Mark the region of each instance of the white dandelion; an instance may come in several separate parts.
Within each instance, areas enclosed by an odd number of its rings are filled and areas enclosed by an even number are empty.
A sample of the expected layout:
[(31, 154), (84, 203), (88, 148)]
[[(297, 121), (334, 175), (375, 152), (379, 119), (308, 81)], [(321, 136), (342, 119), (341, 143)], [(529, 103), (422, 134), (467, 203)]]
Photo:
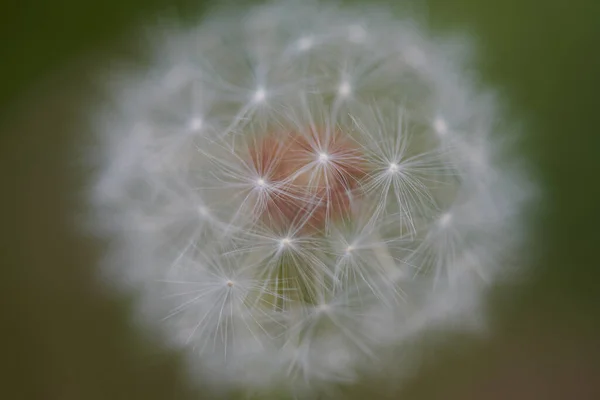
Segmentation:
[(410, 19), (394, 19), (393, 14), (366, 6), (356, 9), (305, 1), (281, 1), (239, 12), (224, 9), (193, 28), (167, 31), (162, 40), (153, 40), (151, 63), (133, 79), (117, 79), (109, 88), (115, 97), (110, 122), (99, 125), (99, 172), (90, 196), (99, 230), (113, 241), (105, 266), (140, 290), (140, 314), (171, 342), (185, 349), (198, 369), (199, 380), (208, 377), (222, 388), (244, 387), (259, 391), (283, 387), (299, 396), (328, 390), (380, 369), (389, 351), (433, 324), (479, 319), (475, 312), (488, 284), (504, 272), (505, 255), (515, 253), (523, 229), (519, 213), (528, 193), (522, 171), (506, 169), (496, 161), (508, 155), (498, 138), (494, 97), (481, 92), (464, 72), (467, 61), (460, 46), (431, 38)]

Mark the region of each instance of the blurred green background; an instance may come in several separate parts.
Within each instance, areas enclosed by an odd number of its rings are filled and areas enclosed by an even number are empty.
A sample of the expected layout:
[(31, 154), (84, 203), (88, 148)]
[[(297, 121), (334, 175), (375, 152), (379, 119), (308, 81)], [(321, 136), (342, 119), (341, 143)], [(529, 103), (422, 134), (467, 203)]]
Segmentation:
[[(204, 398), (209, 395), (185, 383), (184, 368), (178, 355), (164, 350), (152, 337), (140, 335), (127, 320), (131, 298), (101, 289), (95, 280), (95, 265), (103, 248), (94, 240), (75, 233), (73, 228), (83, 209), (79, 196), (85, 190), (85, 175), (77, 172), (78, 160), (73, 159), (73, 138), (84, 133), (83, 111), (94, 77), (86, 72), (107, 54), (116, 54), (114, 44), (139, 22), (154, 21), (161, 12), (190, 19), (200, 14), (208, 3), (200, 1), (134, 0), (77, 1), (73, 0), (11, 0), (0, 5), (0, 226), (0, 358), (2, 362), (0, 397), (8, 399), (171, 399)], [(533, 163), (544, 194), (529, 212), (537, 221), (530, 250), (533, 260), (522, 267), (529, 272), (519, 284), (498, 289), (490, 298), (491, 334), (484, 338), (452, 337), (426, 349), (418, 372), (398, 390), (390, 392), (385, 384), (397, 380), (392, 374), (362, 382), (340, 394), (352, 398), (453, 399), (600, 399), (600, 173), (600, 2), (596, 0), (548, 1), (530, 0), (430, 0), (417, 5), (436, 32), (468, 31), (478, 37), (478, 63), (486, 83), (499, 90), (511, 101), (507, 116), (523, 124), (523, 154)]]

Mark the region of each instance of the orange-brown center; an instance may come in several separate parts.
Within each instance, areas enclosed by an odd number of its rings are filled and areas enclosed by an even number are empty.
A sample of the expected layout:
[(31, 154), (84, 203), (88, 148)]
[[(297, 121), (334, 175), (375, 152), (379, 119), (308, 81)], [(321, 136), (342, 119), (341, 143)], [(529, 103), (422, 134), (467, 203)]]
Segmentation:
[(250, 150), (250, 159), (257, 172), (273, 186), (262, 210), (261, 219), (269, 225), (279, 229), (323, 230), (330, 221), (338, 219), (348, 214), (353, 199), (358, 196), (359, 181), (365, 176), (365, 160), (358, 146), (340, 130), (329, 133), (322, 131), (305, 134), (292, 132), (271, 134), (256, 143)]

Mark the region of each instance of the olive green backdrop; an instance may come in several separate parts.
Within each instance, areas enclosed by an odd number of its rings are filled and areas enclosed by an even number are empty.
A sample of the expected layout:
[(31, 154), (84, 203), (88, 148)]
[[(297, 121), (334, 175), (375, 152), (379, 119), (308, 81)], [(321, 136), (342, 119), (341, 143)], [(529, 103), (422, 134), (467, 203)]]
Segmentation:
[[(13, 1), (0, 4), (0, 347), (0, 397), (8, 399), (80, 400), (111, 399), (183, 399), (208, 397), (185, 383), (184, 367), (178, 355), (165, 350), (150, 336), (143, 337), (128, 321), (131, 298), (98, 287), (95, 267), (103, 245), (73, 230), (83, 210), (78, 197), (85, 190), (85, 177), (73, 156), (73, 139), (84, 134), (84, 114), (94, 78), (85, 72), (115, 49), (114, 43), (139, 21), (152, 21), (159, 12), (192, 20), (207, 4), (201, 1), (132, 0), (83, 1), (79, 0)], [(414, 378), (392, 394), (385, 390), (393, 375), (363, 382), (339, 394), (351, 398), (454, 399), (600, 399), (600, 100), (600, 1), (508, 0), (433, 0), (417, 4), (435, 31), (468, 31), (479, 38), (478, 61), (485, 80), (511, 100), (507, 116), (523, 123), (523, 153), (535, 167), (543, 194), (528, 213), (535, 222), (529, 260), (522, 267), (530, 273), (517, 285), (499, 288), (490, 298), (491, 334), (484, 338), (449, 337), (444, 342), (424, 349), (423, 363)]]

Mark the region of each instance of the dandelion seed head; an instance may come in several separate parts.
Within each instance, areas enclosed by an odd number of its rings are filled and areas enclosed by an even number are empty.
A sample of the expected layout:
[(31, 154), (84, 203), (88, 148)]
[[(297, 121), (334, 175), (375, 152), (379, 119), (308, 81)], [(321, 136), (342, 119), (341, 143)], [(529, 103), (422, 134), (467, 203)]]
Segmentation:
[(155, 47), (149, 71), (115, 91), (115, 113), (98, 128), (102, 154), (90, 198), (99, 232), (118, 244), (109, 250), (106, 268), (140, 288), (142, 315), (184, 347), (200, 371), (210, 371), (218, 388), (265, 390), (284, 388), (294, 397), (317, 398), (338, 382), (352, 382), (372, 368), (381, 369), (392, 347), (402, 346), (436, 323), (477, 320), (474, 310), (494, 277), (503, 275), (506, 255), (516, 256), (523, 229), (520, 214), (528, 195), (525, 174), (496, 162), (507, 154), (495, 139), (504, 135), (495, 102), (471, 84), (460, 43), (449, 47), (412, 22), (366, 7), (327, 6), (313, 0), (276, 2), (238, 12), (231, 9), (209, 16), (199, 27), (170, 30), (165, 41), (150, 41)]

